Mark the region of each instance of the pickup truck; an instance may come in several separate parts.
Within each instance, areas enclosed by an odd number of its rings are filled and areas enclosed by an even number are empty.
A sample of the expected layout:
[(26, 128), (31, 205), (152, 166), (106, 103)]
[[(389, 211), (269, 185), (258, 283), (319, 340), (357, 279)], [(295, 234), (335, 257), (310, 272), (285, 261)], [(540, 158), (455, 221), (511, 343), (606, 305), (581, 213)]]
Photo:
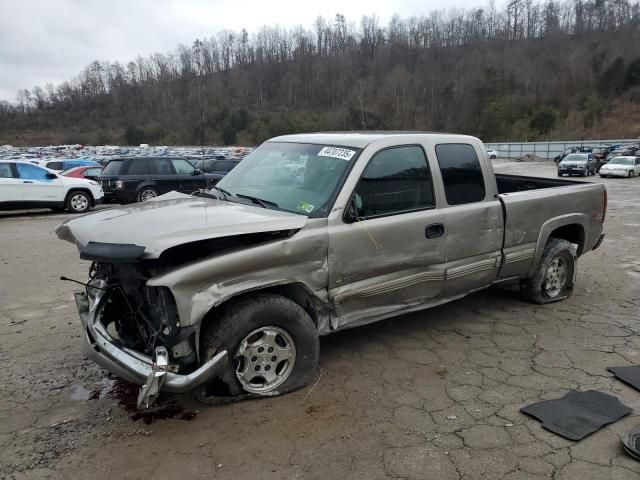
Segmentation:
[[(538, 304), (569, 298), (575, 283), (577, 258), (601, 245), (608, 196), (603, 184), (509, 175), (495, 175), (481, 140), (470, 136), (428, 133), (320, 133), (280, 136), (264, 143), (212, 188), (193, 195), (172, 192), (139, 204), (101, 211), (66, 222), (57, 228), (58, 237), (76, 243), (82, 259), (93, 261), (85, 291), (75, 294), (89, 357), (114, 374), (141, 386), (138, 407), (147, 408), (161, 391), (178, 392), (193, 391), (202, 402), (216, 403), (228, 398), (270, 396), (292, 391), (310, 382), (319, 358), (319, 336), (445, 303), (500, 282), (518, 282), (524, 297)], [(305, 169), (296, 173), (280, 166), (303, 163)]]

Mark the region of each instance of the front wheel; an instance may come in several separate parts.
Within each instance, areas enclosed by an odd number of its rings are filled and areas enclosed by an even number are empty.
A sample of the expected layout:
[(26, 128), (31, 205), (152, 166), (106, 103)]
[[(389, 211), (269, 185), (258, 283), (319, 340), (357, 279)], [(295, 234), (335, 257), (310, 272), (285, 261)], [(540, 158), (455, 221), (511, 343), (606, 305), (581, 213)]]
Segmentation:
[(158, 196), (159, 194), (157, 190), (153, 188), (149, 187), (145, 187), (138, 192), (137, 201), (139, 202), (143, 202), (149, 200)]
[(84, 192), (80, 191), (75, 191), (70, 193), (66, 203), (66, 208), (69, 212), (79, 214), (87, 212), (91, 207), (91, 200), (88, 194)]
[(635, 172), (632, 170), (631, 169), (628, 173), (628, 177), (631, 178), (635, 176)]
[(229, 362), (220, 376), (227, 388), (221, 388), (220, 381), (215, 381), (196, 390), (196, 398), (206, 403), (217, 403), (221, 398), (230, 394), (254, 397), (274, 396), (299, 389), (309, 382), (317, 366), (319, 354), (319, 338), (315, 325), (307, 312), (295, 302), (281, 295), (269, 294), (260, 294), (229, 302), (205, 329), (202, 342), (203, 361), (210, 359), (223, 349), (229, 353)]
[(521, 292), (527, 300), (540, 304), (550, 303), (568, 298), (571, 294), (574, 286), (577, 263), (575, 247), (569, 242), (562, 239), (551, 238), (545, 248), (537, 269), (533, 277), (523, 282), (521, 286)]

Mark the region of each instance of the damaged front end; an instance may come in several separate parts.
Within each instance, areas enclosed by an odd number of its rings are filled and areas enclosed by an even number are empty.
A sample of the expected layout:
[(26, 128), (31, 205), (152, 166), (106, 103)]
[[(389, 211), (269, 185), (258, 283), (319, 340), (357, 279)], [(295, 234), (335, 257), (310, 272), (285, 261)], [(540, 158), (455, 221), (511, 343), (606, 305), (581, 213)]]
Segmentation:
[(81, 258), (94, 260), (90, 271), (90, 279), (85, 292), (76, 294), (76, 301), (86, 336), (86, 348), (89, 358), (114, 374), (126, 380), (142, 385), (138, 400), (138, 408), (149, 408), (161, 390), (171, 392), (184, 392), (206, 383), (217, 375), (226, 363), (227, 352), (220, 352), (200, 366), (198, 351), (198, 332), (195, 326), (182, 326), (172, 293), (167, 287), (147, 287), (147, 282), (155, 272), (144, 268), (144, 262), (139, 261), (140, 248), (133, 245), (99, 244), (91, 242), (86, 248), (81, 250)]

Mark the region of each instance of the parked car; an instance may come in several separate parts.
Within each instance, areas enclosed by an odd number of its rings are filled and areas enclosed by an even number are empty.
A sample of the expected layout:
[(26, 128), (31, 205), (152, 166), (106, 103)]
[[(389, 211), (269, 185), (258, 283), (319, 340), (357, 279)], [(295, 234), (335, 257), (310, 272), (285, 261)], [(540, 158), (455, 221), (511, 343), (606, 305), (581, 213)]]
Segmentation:
[(0, 160), (0, 210), (12, 210), (34, 208), (50, 208), (56, 210), (67, 210), (72, 213), (85, 213), (92, 207), (103, 201), (103, 192), (98, 182), (90, 180), (63, 176), (51, 170), (27, 162), (7, 161)]
[(203, 159), (197, 161), (195, 164), (197, 168), (201, 170), (211, 178), (211, 183), (215, 184), (240, 163), (241, 159)]
[(499, 154), (497, 150), (491, 149), (487, 149), (487, 155), (488, 155), (490, 159), (495, 159), (497, 158)]
[(593, 152), (594, 147), (586, 146), (573, 146), (565, 148), (563, 153), (553, 158), (556, 164), (560, 163), (567, 155), (574, 153), (589, 153)]
[(61, 172), (61, 175), (69, 177), (80, 178), (84, 178), (96, 181), (98, 181), (100, 175), (102, 171), (102, 166), (80, 166), (78, 167), (74, 167), (67, 170)]
[(207, 188), (212, 181), (208, 182), (204, 173), (184, 158), (176, 157), (144, 157), (128, 157), (113, 159), (104, 167), (99, 178), (105, 193), (105, 200), (109, 202), (128, 203), (145, 201), (171, 191), (176, 191), (184, 193), (191, 193), (197, 190)]
[[(325, 133), (288, 135), (265, 142), (203, 196), (172, 193), (139, 205), (121, 207), (64, 223), (56, 229), (58, 237), (76, 244), (83, 259), (93, 260), (89, 287), (75, 296), (89, 357), (116, 375), (143, 386), (137, 401), (141, 408), (151, 404), (159, 391), (182, 392), (195, 389), (198, 398), (215, 401), (223, 384), (228, 394), (262, 398), (299, 389), (313, 377), (319, 354), (319, 336), (441, 304), (502, 281), (519, 281), (524, 297), (536, 303), (549, 303), (570, 297), (576, 276), (576, 258), (598, 247), (602, 241), (607, 199), (604, 184), (495, 174), (481, 140), (465, 135), (399, 133)], [(292, 163), (306, 157), (304, 177), (298, 185), (281, 184), (278, 177), (263, 177), (284, 159)]]
[(640, 174), (640, 157), (630, 156), (619, 156), (612, 159), (600, 169), (599, 173), (601, 177), (617, 176), (624, 177), (633, 177)]
[(586, 176), (596, 174), (597, 162), (593, 153), (572, 153), (563, 158), (561, 162), (559, 163), (557, 172), (560, 177), (566, 174), (569, 175), (576, 175)]
[(61, 172), (75, 167), (84, 166), (90, 166), (97, 167), (101, 166), (96, 162), (87, 160), (52, 160), (44, 162), (40, 165), (44, 167), (57, 172)]

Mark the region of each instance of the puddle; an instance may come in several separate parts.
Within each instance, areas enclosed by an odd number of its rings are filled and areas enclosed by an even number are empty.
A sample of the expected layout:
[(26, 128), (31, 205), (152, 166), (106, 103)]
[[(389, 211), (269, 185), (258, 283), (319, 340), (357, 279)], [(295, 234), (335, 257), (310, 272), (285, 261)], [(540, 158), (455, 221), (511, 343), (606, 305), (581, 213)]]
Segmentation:
[(106, 398), (116, 400), (119, 406), (127, 412), (131, 420), (136, 421), (140, 420), (147, 425), (159, 420), (174, 418), (189, 421), (197, 416), (198, 411), (189, 411), (177, 401), (174, 395), (161, 393), (151, 408), (141, 411), (137, 410), (137, 402), (139, 386), (119, 379), (112, 379), (104, 378), (90, 390), (82, 385), (73, 385), (71, 395), (71, 400), (82, 401), (97, 400)]

